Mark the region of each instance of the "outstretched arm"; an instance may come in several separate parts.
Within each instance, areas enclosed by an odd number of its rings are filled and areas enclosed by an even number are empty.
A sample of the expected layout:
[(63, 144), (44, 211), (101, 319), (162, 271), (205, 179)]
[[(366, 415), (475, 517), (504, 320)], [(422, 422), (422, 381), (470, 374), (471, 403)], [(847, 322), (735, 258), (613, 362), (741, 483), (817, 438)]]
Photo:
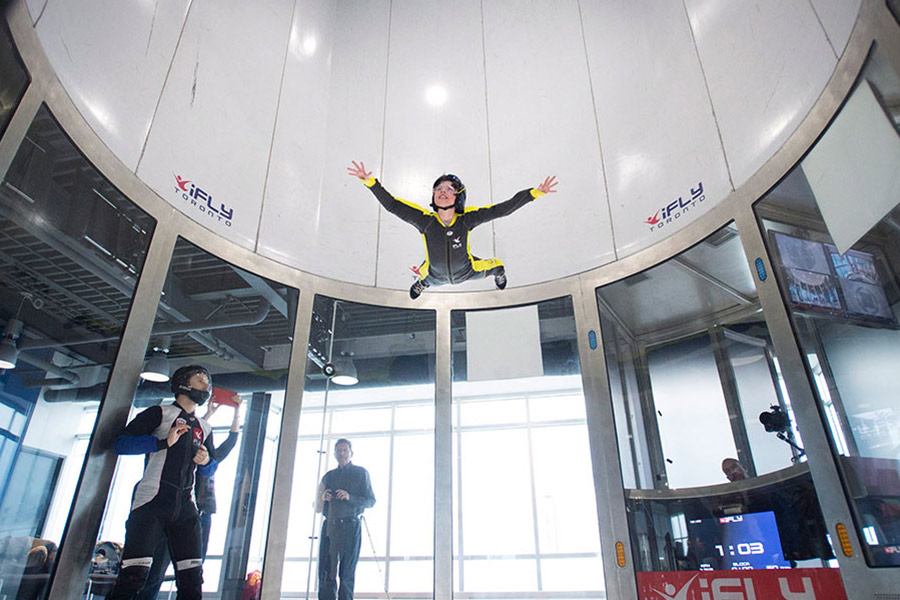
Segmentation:
[(372, 192), (376, 197), (381, 205), (389, 212), (414, 226), (421, 232), (427, 224), (433, 217), (428, 211), (416, 205), (394, 197), (380, 184), (370, 171), (366, 170), (363, 162), (351, 161), (352, 165), (347, 167), (348, 174), (361, 180)]
[(549, 176), (537, 187), (520, 191), (510, 199), (499, 204), (482, 207), (467, 209), (466, 213), (469, 224), (473, 228), (481, 224), (510, 214), (535, 199), (549, 193), (555, 193), (558, 183), (555, 176)]

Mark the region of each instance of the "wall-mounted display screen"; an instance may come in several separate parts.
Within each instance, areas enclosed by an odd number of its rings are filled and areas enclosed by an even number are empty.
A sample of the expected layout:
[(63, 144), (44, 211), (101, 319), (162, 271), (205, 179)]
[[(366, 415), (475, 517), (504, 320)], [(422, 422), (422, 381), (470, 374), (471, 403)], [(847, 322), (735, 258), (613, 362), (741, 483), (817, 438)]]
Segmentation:
[(784, 557), (774, 513), (773, 511), (759, 512), (689, 520), (687, 527), (689, 538), (689, 552), (694, 552), (699, 562), (699, 570), (738, 570), (790, 568), (790, 564)]
[(783, 276), (792, 304), (796, 309), (814, 313), (831, 315), (865, 323), (897, 328), (898, 324), (891, 311), (884, 285), (884, 280), (878, 269), (876, 256), (871, 253), (854, 250), (841, 254), (833, 244), (804, 239), (777, 232), (771, 232)]

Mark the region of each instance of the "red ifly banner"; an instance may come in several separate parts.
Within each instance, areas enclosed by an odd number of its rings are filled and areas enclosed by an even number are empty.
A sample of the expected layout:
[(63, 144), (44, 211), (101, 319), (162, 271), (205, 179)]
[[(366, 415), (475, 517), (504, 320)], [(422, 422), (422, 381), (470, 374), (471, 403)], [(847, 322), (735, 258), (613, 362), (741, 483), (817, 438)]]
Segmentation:
[(848, 600), (837, 569), (819, 568), (815, 569), (792, 569), (709, 571), (643, 572), (637, 574), (639, 600)]

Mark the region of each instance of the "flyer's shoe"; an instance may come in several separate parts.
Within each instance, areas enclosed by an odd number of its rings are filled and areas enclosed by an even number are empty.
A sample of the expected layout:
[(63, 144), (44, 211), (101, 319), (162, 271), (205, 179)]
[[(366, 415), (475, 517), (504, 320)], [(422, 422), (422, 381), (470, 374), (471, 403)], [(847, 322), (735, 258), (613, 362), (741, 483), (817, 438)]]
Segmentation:
[(505, 268), (501, 267), (499, 273), (494, 276), (494, 282), (496, 286), (499, 290), (503, 290), (507, 285), (507, 278), (505, 274)]
[(416, 280), (412, 285), (409, 291), (410, 298), (414, 300), (417, 299), (428, 286), (423, 280)]

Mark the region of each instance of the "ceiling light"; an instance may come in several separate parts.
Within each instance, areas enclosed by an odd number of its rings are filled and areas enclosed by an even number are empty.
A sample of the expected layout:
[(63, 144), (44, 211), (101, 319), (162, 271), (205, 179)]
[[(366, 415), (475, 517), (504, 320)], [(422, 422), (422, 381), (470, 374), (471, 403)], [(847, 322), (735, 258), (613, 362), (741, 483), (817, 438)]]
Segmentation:
[(359, 382), (357, 369), (351, 357), (342, 355), (335, 359), (334, 364), (334, 369), (335, 373), (330, 380), (337, 385), (346, 386), (356, 385)]
[(167, 382), (170, 378), (170, 368), (167, 356), (171, 342), (171, 336), (165, 336), (159, 345), (153, 348), (153, 353), (146, 363), (144, 368), (140, 374), (141, 379), (153, 382)]
[(16, 344), (16, 339), (22, 334), (24, 323), (17, 318), (13, 318), (8, 321), (5, 334), (0, 344), (0, 369), (11, 369), (15, 368), (18, 356), (18, 352)]
[(15, 341), (8, 337), (5, 337), (0, 343), (0, 369), (11, 369), (15, 368), (18, 354)]
[(428, 104), (434, 107), (439, 107), (445, 104), (448, 98), (448, 90), (442, 85), (432, 85), (425, 91), (425, 97)]
[(166, 354), (161, 352), (155, 352), (147, 361), (145, 366), (140, 375), (142, 379), (153, 382), (165, 382), (170, 380), (170, 370), (168, 360)]

